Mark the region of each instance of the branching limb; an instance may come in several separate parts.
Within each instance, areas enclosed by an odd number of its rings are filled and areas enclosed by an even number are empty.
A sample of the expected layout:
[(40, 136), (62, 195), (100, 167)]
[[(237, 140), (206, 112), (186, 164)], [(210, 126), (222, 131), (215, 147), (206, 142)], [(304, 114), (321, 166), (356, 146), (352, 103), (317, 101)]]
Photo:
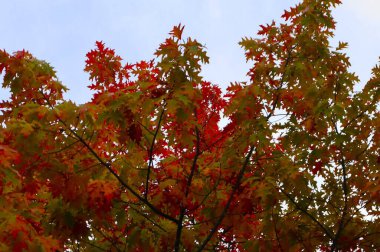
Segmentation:
[[(179, 223), (177, 219), (163, 212), (150, 203), (148, 200), (143, 197), (138, 193), (119, 176), (112, 168), (110, 163), (103, 160), (87, 142), (73, 130), (58, 116), (60, 115), (56, 115), (56, 116), (60, 123), (64, 125), (67, 130), (78, 140), (81, 142), (100, 164), (106, 168), (118, 181), (121, 185), (125, 188), (140, 201), (144, 203), (147, 206), (155, 213), (162, 217), (167, 219), (175, 223)], [(49, 102), (47, 98), (45, 96), (45, 99), (48, 103), (50, 107), (54, 110), (54, 108)]]

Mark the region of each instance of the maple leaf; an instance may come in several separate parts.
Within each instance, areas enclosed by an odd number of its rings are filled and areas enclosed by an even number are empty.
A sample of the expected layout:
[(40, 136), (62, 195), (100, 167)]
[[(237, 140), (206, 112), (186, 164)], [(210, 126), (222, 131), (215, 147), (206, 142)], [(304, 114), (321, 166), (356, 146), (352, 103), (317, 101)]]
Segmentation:
[(312, 168), (312, 173), (315, 175), (321, 171), (323, 164), (321, 161), (317, 161), (318, 162), (315, 162), (313, 170)]
[(182, 26), (181, 24), (178, 25), (173, 27), (172, 31), (169, 34), (174, 37), (180, 40), (181, 40), (183, 31), (185, 27), (186, 26)]
[(136, 124), (131, 124), (133, 125), (130, 125), (128, 132), (129, 136), (134, 142), (139, 143), (141, 141), (142, 137), (142, 131), (140, 126)]
[(0, 165), (4, 167), (12, 167), (10, 166), (14, 163), (16, 163), (16, 164), (20, 162), (21, 155), (15, 150), (13, 149), (9, 146), (0, 144), (0, 156), (2, 157), (0, 160)]

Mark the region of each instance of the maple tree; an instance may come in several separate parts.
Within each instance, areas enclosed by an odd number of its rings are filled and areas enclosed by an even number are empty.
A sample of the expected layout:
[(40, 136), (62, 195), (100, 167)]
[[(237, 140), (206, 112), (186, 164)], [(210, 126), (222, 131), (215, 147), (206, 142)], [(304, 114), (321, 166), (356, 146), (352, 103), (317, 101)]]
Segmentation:
[[(350, 61), (343, 51), (348, 44), (340, 42), (337, 48), (330, 47), (335, 24), (330, 11), (340, 0), (305, 0), (283, 14), (283, 23), (262, 25), (258, 33), (259, 38), (243, 38), (240, 44), (246, 52), (246, 59), (252, 66), (248, 73), (250, 81), (232, 83), (224, 94), (219, 87), (201, 79), (201, 66), (209, 61), (203, 47), (197, 40), (182, 37), (184, 26), (175, 26), (167, 39), (159, 46), (154, 60), (127, 64), (102, 42), (96, 42), (96, 48), (87, 54), (85, 71), (89, 73), (92, 83), (89, 87), (95, 94), (90, 102), (80, 105), (62, 98), (67, 88), (59, 82), (52, 67), (23, 50), (12, 54), (0, 50), (0, 71), (3, 75), (3, 86), (11, 91), (10, 99), (1, 102), (0, 131), (0, 251), (201, 251), (214, 250), (237, 251), (345, 251), (356, 250), (373, 251), (380, 248), (379, 204), (380, 200), (380, 137), (379, 128), (380, 66), (373, 67), (372, 76), (361, 91), (354, 92), (353, 88), (360, 80), (348, 70)], [(228, 122), (220, 126), (223, 118)]]

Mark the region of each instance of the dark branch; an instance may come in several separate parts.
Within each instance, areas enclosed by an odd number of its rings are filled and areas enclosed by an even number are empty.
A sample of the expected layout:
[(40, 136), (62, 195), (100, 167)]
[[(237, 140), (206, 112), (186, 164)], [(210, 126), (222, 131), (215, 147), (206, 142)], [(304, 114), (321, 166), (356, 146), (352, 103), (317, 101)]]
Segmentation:
[[(196, 147), (195, 154), (192, 165), (191, 170), (187, 183), (185, 190), (185, 200), (188, 196), (190, 188), (193, 178), (195, 172), (197, 168), (197, 161), (200, 154), (200, 138), (199, 131), (197, 127), (195, 127), (196, 137)], [(180, 248), (181, 235), (183, 226), (183, 220), (186, 212), (186, 208), (180, 202), (180, 212), (179, 219), (177, 225), (177, 230), (176, 234), (175, 245), (174, 247), (176, 252), (178, 252)]]
[(165, 103), (164, 105), (160, 115), (154, 135), (152, 141), (149, 151), (149, 160), (146, 178), (145, 189), (144, 198), (147, 199), (149, 191), (149, 186), (150, 172), (153, 165), (153, 155), (154, 147), (157, 136), (160, 129), (161, 124), (165, 109)]
[(201, 244), (197, 251), (202, 251), (210, 240), (214, 234), (218, 229), (222, 221), (227, 213), (232, 202), (234, 196), (236, 192), (239, 187), (244, 174), (247, 167), (249, 163), (249, 161), (255, 148), (254, 146), (251, 146), (249, 151), (246, 157), (243, 165), (239, 172), (236, 182), (233, 186), (231, 193), (230, 192), (229, 198), (224, 209), (223, 210), (221, 214), (215, 223), (209, 234)]
[[(117, 174), (111, 167), (110, 163), (107, 162), (102, 159), (86, 141), (73, 130), (56, 114), (56, 116), (60, 123), (62, 123), (69, 132), (86, 147), (95, 158), (103, 166), (118, 180), (120, 184), (136, 197), (139, 200), (149, 207), (152, 211), (160, 216), (169, 220), (175, 223), (178, 223), (178, 220), (173, 217), (169, 215), (164, 213), (158, 209), (147, 200), (143, 197), (141, 196)], [(54, 108), (50, 103), (46, 97), (44, 96), (50, 107), (54, 110)]]
[[(347, 169), (345, 160), (343, 156), (342, 150), (341, 146), (340, 151), (341, 157), (339, 161), (340, 164), (342, 168), (342, 172), (343, 178), (342, 187), (344, 198), (344, 203), (341, 220), (340, 218), (338, 229), (333, 240), (331, 247), (331, 251), (335, 251), (336, 250), (338, 245), (338, 241), (343, 230), (346, 224), (345, 222), (347, 214), (348, 214), (348, 195), (347, 174)], [(337, 135), (340, 135), (340, 133), (336, 124), (337, 123), (334, 123), (335, 131)]]
[(279, 189), (292, 203), (296, 208), (307, 216), (320, 227), (327, 236), (331, 239), (335, 238), (334, 237), (334, 236), (321, 222), (316, 219), (316, 217), (311, 214), (305, 209), (300, 206), (294, 199), (294, 198), (289, 195), (291, 194), (289, 194), (282, 189), (280, 187)]

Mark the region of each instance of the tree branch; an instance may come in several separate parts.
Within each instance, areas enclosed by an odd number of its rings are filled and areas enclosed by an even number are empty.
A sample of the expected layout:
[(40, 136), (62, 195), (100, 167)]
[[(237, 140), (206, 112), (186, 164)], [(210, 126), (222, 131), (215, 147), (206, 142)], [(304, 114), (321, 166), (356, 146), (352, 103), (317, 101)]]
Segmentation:
[[(239, 172), (237, 180), (233, 187), (233, 189), (231, 193), (226, 205), (217, 221), (209, 234), (201, 244), (198, 250), (198, 251), (202, 251), (217, 230), (219, 226), (224, 218), (229, 208), (231, 203), (232, 203), (233, 197), (240, 184), (253, 152), (255, 148), (256, 147), (252, 145), (245, 159), (243, 166)], [(282, 74), (279, 87), (275, 90), (277, 91), (281, 89), (284, 83), (285, 79), (285, 70), (289, 64), (291, 59), (291, 51), (292, 50), (288, 49), (286, 58), (284, 66), (284, 71)], [(278, 104), (280, 96), (279, 92), (276, 96), (275, 101), (273, 102), (271, 110), (269, 114), (265, 117), (266, 121), (268, 121), (272, 115), (274, 115), (275, 110)]]
[(153, 220), (151, 219), (143, 213), (138, 210), (138, 209), (127, 203), (128, 207), (129, 207), (144, 218), (150, 222), (155, 226), (157, 226), (161, 231), (162, 229), (162, 231), (167, 233), (167, 232), (163, 227)]
[[(190, 174), (188, 179), (187, 182), (185, 190), (185, 199), (187, 199), (194, 174), (197, 167), (197, 161), (200, 154), (200, 138), (199, 131), (197, 127), (195, 127), (196, 137), (196, 147), (195, 154), (192, 165)], [(183, 220), (186, 212), (186, 208), (181, 204), (183, 204), (181, 201), (180, 206), (180, 212), (179, 219), (177, 225), (177, 229), (175, 243), (174, 249), (175, 247), (175, 252), (178, 252), (180, 248), (180, 244), (181, 236), (183, 225)]]
[(296, 201), (290, 196), (291, 195), (287, 193), (281, 188), (278, 189), (293, 203), (293, 204), (296, 208), (297, 209), (303, 213), (307, 216), (320, 227), (327, 236), (331, 239), (335, 238), (334, 237), (328, 229), (311, 214), (305, 209), (298, 205)]
[[(149, 207), (153, 212), (175, 223), (178, 223), (178, 220), (171, 216), (162, 212), (149, 202), (148, 200), (141, 196), (129, 185), (111, 168), (111, 164), (103, 160), (86, 141), (73, 130), (60, 118), (58, 114), (56, 114), (57, 119), (61, 122), (70, 133), (74, 135), (77, 140), (79, 140), (98, 161), (103, 166), (118, 180), (120, 184), (136, 197), (139, 200)], [(54, 110), (54, 108), (50, 103), (44, 95), (46, 101), (47, 101), (51, 109)]]
[[(331, 247), (331, 251), (335, 251), (337, 248), (338, 244), (337, 244), (345, 225), (345, 220), (347, 215), (348, 205), (348, 197), (347, 176), (347, 169), (345, 160), (342, 151), (342, 146), (340, 146), (340, 153), (341, 157), (339, 161), (340, 164), (342, 168), (342, 174), (343, 178), (342, 187), (344, 198), (344, 203), (341, 220), (340, 218), (338, 229), (333, 240)], [(341, 134), (338, 129), (336, 122), (334, 122), (334, 125), (335, 131), (337, 135), (341, 135)]]
[(218, 230), (219, 226), (227, 213), (232, 202), (234, 196), (237, 190), (240, 185), (242, 179), (246, 169), (249, 163), (249, 161), (255, 148), (254, 146), (251, 146), (249, 151), (246, 157), (243, 165), (239, 172), (236, 183), (233, 186), (233, 188), (229, 196), (229, 198), (220, 216), (219, 217), (208, 235), (201, 244), (197, 251), (199, 252), (203, 250), (207, 244), (211, 239), (215, 232)]
[(149, 151), (149, 160), (147, 172), (146, 179), (145, 187), (144, 198), (147, 199), (149, 191), (149, 186), (150, 172), (153, 165), (153, 152), (155, 143), (158, 133), (159, 132), (162, 120), (165, 110), (166, 103), (165, 103), (161, 112), (153, 138)]
[(274, 211), (273, 213), (274, 208), (272, 208), (271, 215), (272, 215), (274, 227), (275, 235), (278, 245), (279, 250), (282, 252), (284, 251), (282, 247), (278, 232), (277, 225), (276, 217), (274, 215)]

